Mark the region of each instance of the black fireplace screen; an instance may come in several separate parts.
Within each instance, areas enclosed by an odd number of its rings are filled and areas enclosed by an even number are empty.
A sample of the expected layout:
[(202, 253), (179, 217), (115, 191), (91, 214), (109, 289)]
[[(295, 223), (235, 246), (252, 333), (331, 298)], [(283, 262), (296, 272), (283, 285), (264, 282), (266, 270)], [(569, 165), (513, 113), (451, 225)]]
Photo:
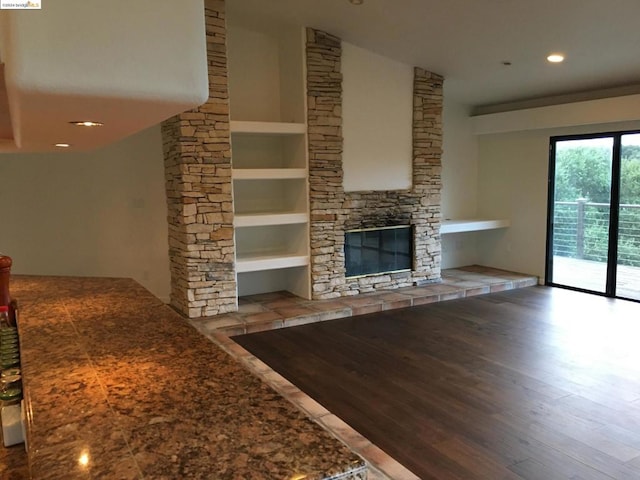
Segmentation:
[(412, 266), (412, 226), (395, 226), (370, 229), (347, 231), (345, 235), (346, 276), (350, 277), (382, 273), (411, 270)]

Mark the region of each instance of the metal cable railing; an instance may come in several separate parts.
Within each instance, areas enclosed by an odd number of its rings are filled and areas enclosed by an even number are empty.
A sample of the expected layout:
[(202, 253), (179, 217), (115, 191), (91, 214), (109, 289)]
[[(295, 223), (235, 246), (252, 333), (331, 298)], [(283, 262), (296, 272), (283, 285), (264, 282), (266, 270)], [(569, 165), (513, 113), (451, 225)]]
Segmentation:
[[(609, 204), (603, 203), (592, 203), (582, 199), (572, 202), (561, 201), (555, 202), (554, 213), (553, 254), (559, 256), (604, 262), (607, 258), (609, 219)], [(618, 265), (640, 266), (640, 205), (630, 204), (621, 204), (619, 212), (618, 257)]]

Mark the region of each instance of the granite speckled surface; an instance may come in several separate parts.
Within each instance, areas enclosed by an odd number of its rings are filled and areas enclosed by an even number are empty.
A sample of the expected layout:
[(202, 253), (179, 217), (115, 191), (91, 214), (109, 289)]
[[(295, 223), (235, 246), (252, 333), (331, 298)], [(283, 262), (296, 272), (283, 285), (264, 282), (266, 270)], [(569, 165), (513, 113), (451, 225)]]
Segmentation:
[(33, 478), (184, 479), (283, 479), (366, 478), (366, 467), (362, 460), (185, 322), (186, 321), (135, 282), (127, 279), (15, 276), (12, 280), (12, 294), (21, 305), (20, 333), (25, 394), (28, 411), (29, 462)]
[(6, 448), (0, 444), (0, 479), (5, 480), (25, 480), (29, 479), (29, 474), (27, 457), (23, 443)]

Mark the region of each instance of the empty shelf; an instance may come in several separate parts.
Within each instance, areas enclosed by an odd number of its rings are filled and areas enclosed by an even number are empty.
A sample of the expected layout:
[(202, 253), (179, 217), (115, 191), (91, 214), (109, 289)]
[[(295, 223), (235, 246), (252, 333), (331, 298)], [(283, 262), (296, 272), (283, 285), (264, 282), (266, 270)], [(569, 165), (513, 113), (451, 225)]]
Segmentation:
[(306, 133), (306, 123), (268, 122), (244, 121), (230, 121), (230, 130), (232, 134), (251, 134), (274, 135), (297, 135)]
[(456, 233), (478, 231), (494, 229), (505, 228), (510, 226), (510, 220), (480, 219), (468, 219), (466, 220), (443, 220), (441, 224), (440, 234)]
[(280, 179), (288, 179), (307, 178), (307, 170), (303, 168), (269, 168), (267, 169), (233, 169), (232, 176), (234, 180), (257, 180)]
[(307, 223), (309, 218), (307, 213), (260, 213), (256, 214), (236, 214), (234, 218), (234, 226), (237, 227), (265, 226), (270, 225), (279, 225), (294, 224)]
[(239, 257), (236, 262), (236, 271), (239, 273), (278, 269), (285, 268), (305, 266), (309, 264), (309, 257), (305, 255), (289, 255), (283, 254), (279, 255), (273, 254), (275, 255), (262, 255)]

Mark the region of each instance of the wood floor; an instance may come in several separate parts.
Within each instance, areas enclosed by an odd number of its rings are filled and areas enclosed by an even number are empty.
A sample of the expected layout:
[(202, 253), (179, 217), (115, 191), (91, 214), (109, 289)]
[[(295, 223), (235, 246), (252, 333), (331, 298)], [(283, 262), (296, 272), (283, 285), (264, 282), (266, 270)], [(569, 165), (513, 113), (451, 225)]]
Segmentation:
[(235, 340), (423, 479), (542, 479), (640, 479), (640, 304), (545, 287), (528, 288), (235, 337)]

